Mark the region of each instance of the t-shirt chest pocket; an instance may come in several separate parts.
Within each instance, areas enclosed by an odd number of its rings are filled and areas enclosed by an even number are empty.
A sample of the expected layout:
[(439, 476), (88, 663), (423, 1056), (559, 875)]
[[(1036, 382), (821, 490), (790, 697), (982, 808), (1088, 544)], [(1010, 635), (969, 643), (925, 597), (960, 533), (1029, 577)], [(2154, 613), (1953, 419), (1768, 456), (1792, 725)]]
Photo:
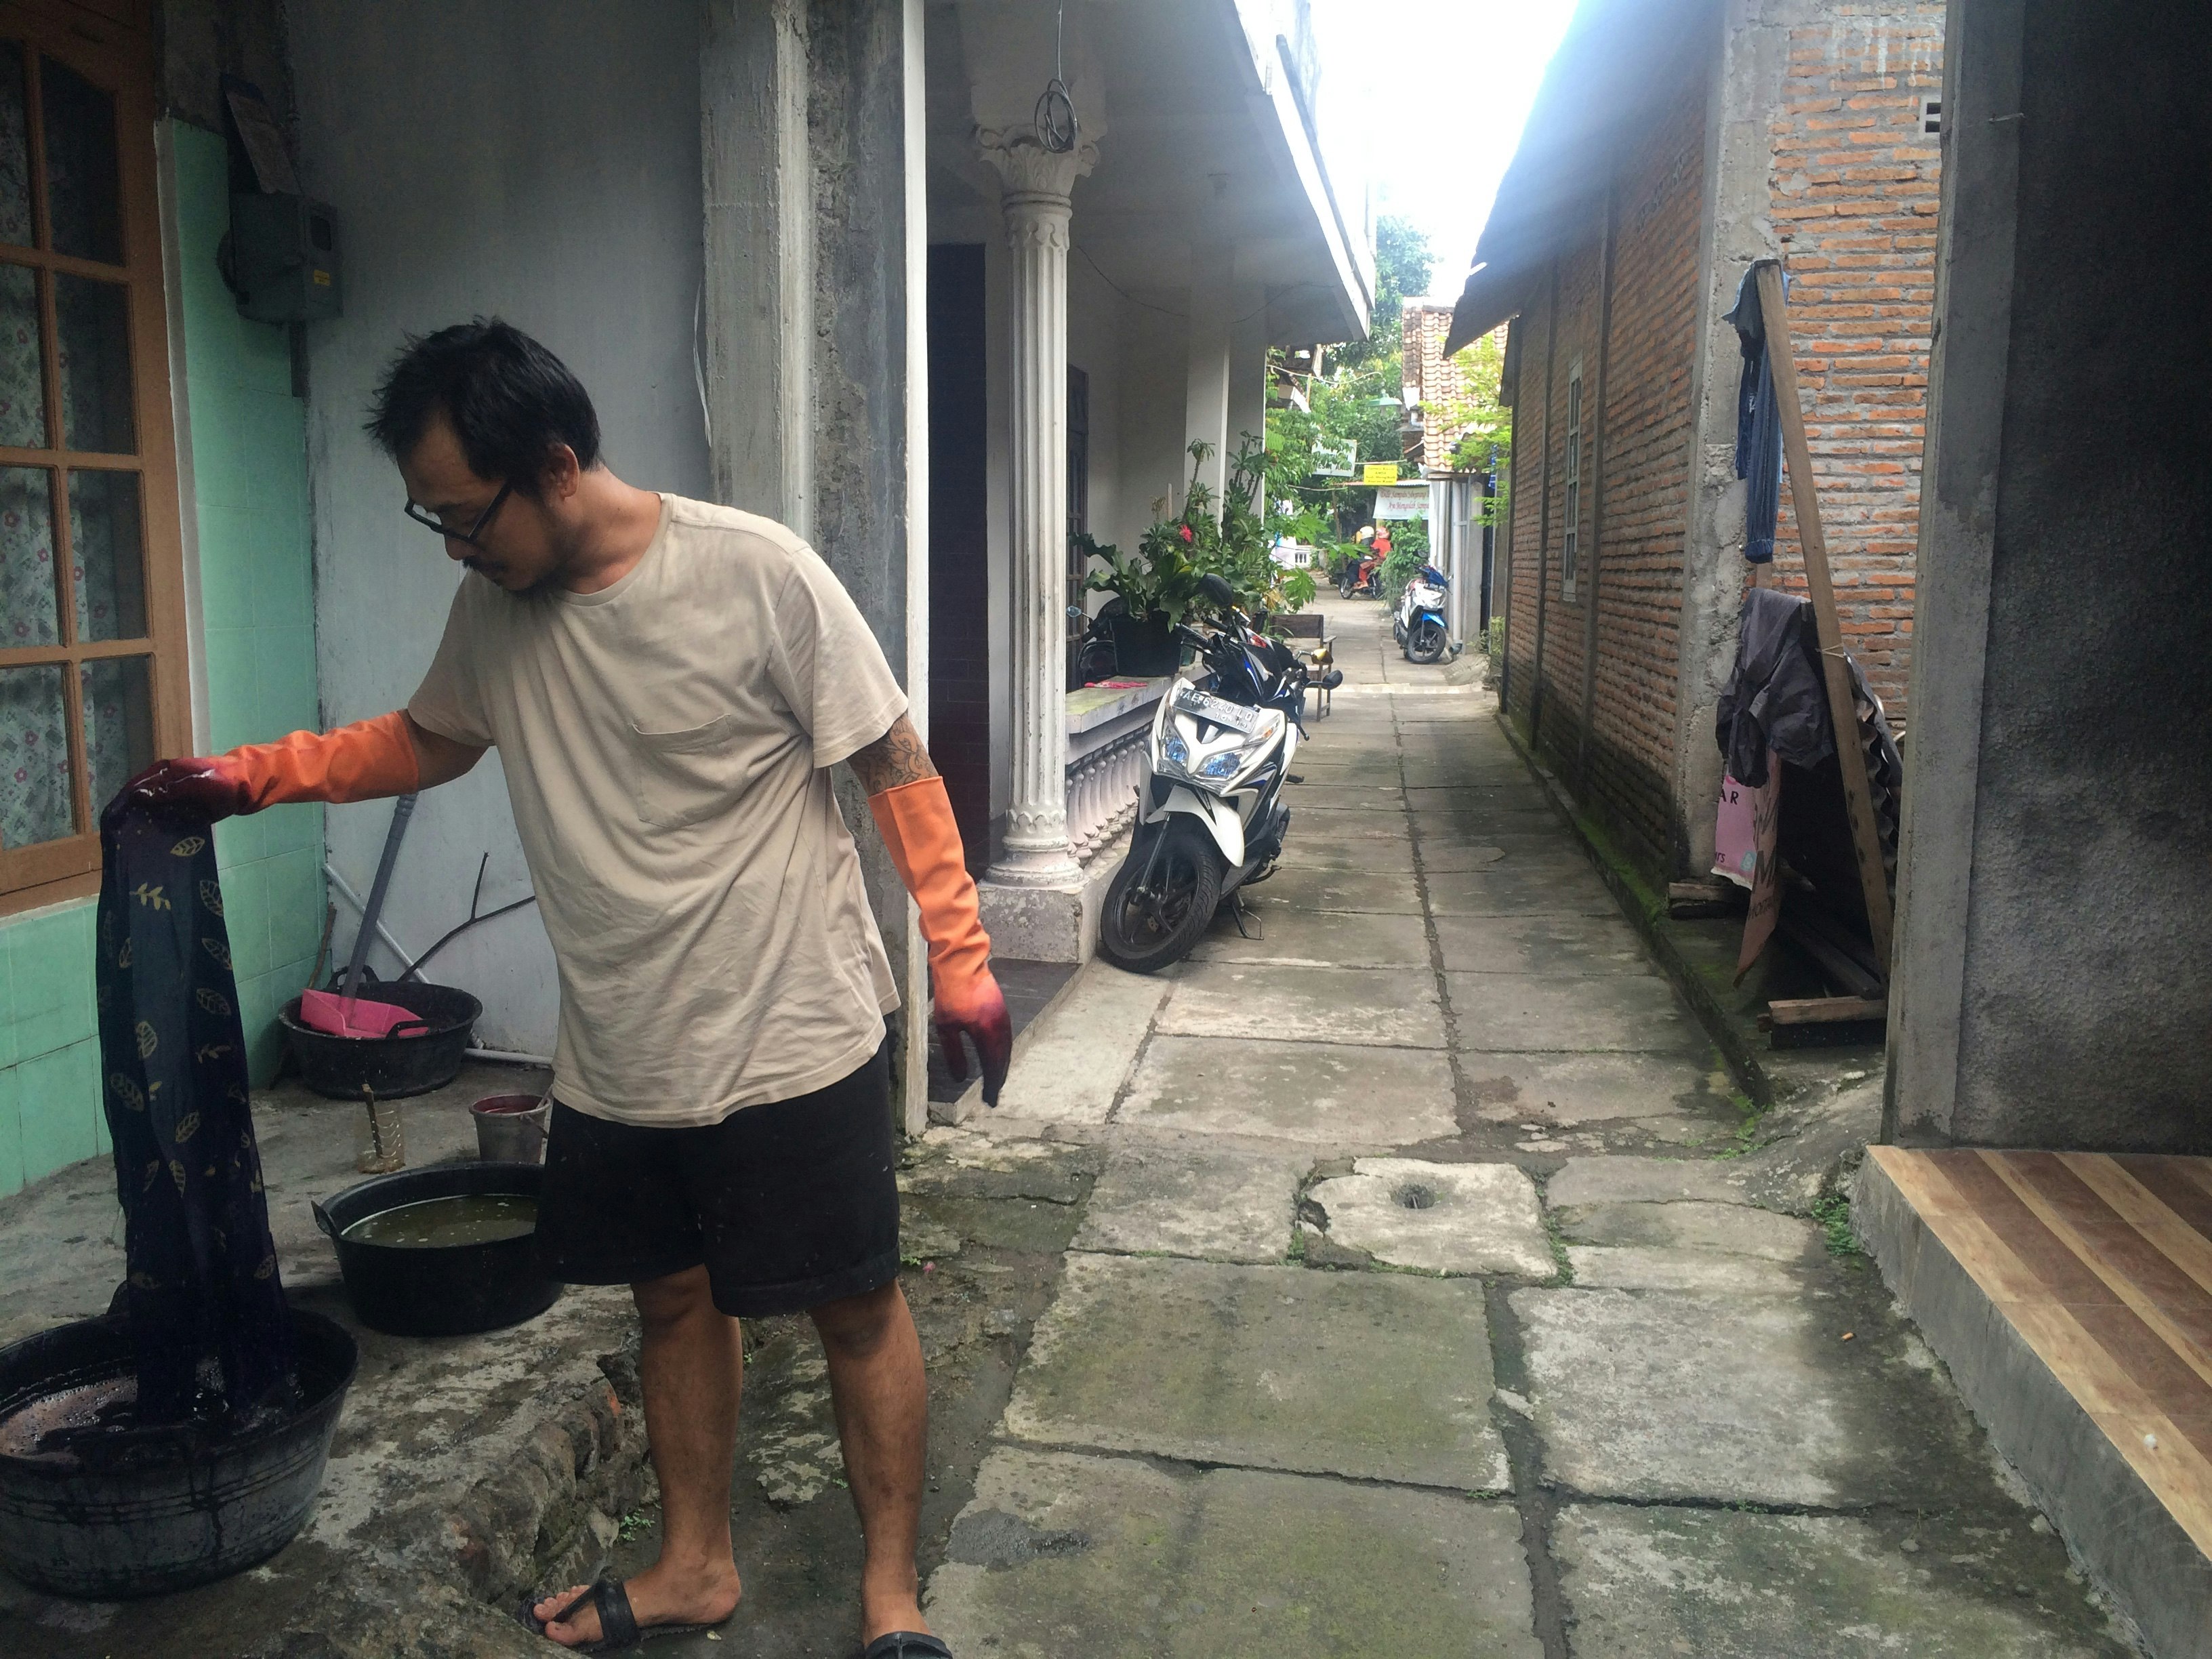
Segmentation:
[(634, 794), (641, 820), (656, 829), (678, 829), (698, 823), (728, 807), (742, 792), (750, 771), (741, 711), (733, 710), (702, 725), (672, 731), (649, 732), (631, 725), (630, 754), (634, 769)]

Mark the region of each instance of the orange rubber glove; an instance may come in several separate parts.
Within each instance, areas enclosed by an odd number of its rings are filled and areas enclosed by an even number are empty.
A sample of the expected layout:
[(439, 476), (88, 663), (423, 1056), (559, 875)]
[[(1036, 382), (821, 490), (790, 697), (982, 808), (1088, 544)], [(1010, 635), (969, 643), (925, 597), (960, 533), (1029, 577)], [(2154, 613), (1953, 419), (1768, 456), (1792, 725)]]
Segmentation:
[(419, 767), (404, 712), (395, 711), (322, 734), (302, 730), (274, 743), (241, 747), (213, 757), (185, 757), (157, 763), (127, 782), (115, 801), (213, 821), (281, 803), (309, 800), (338, 803), (406, 794), (419, 786)]
[(989, 967), (990, 940), (981, 925), (975, 887), (965, 867), (963, 845), (942, 778), (934, 775), (895, 787), (869, 798), (869, 806), (905, 886), (916, 901), (929, 951), (933, 991), (933, 1012), (948, 1064), (956, 1080), (967, 1077), (967, 1060), (960, 1036), (964, 1033), (976, 1046), (986, 1104), (995, 1107), (1010, 1064), (1012, 1030), (1006, 1005)]

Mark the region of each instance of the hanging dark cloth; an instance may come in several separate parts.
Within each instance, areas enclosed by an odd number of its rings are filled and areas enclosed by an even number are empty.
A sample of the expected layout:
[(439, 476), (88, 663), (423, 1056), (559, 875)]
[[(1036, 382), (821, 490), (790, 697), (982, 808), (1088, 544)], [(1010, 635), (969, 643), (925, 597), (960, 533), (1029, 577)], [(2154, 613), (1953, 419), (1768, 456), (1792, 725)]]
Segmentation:
[(1744, 557), (1754, 565), (1772, 562), (1783, 463), (1783, 446), (1778, 401), (1766, 345), (1764, 320), (1755, 282), (1760, 262), (1753, 262), (1741, 279), (1735, 307), (1724, 318), (1737, 331), (1743, 361), (1740, 377), (1735, 468), (1737, 477), (1747, 480)]
[[(1754, 788), (1766, 785), (1770, 750), (1795, 773), (1785, 772), (1781, 806), (1784, 856), (1801, 874), (1825, 873), (1831, 890), (1856, 889), (1857, 881), (1811, 602), (1771, 588), (1753, 588), (1747, 593), (1741, 614), (1736, 660), (1717, 704), (1716, 738), (1731, 777)], [(1883, 708), (1869, 687), (1856, 660), (1845, 654), (1854, 708), (1885, 865), (1893, 872), (1901, 818), (1902, 761)]]
[(235, 1419), (289, 1401), (293, 1390), (292, 1327), (278, 1273), (248, 1098), (245, 1043), (210, 825), (125, 807), (118, 801), (104, 812), (96, 977), (106, 1114), (125, 1220), (126, 1282), (118, 1300), (127, 1314), (137, 1367), (137, 1419), (142, 1425), (179, 1422), (216, 1408), (210, 1385), (220, 1373), (220, 1404)]

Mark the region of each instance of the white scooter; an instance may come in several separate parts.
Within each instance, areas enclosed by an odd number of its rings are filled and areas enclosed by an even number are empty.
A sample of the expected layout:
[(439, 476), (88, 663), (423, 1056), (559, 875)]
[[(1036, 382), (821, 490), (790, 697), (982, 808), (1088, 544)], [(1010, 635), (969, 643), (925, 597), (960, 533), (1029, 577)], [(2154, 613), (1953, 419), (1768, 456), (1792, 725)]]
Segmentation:
[[(1154, 972), (1185, 957), (1204, 933), (1223, 899), (1273, 872), (1291, 817), (1281, 794), (1302, 730), (1308, 668), (1285, 645), (1259, 632), (1235, 608), (1233, 592), (1219, 576), (1207, 575), (1202, 591), (1224, 613), (1217, 630), (1179, 629), (1198, 649), (1200, 661), (1182, 671), (1156, 713), (1150, 741), (1151, 768), (1130, 848), (1105, 896), (1100, 923), (1100, 951), (1109, 963), (1131, 971)], [(1316, 684), (1330, 689), (1341, 682), (1341, 672), (1331, 668)]]

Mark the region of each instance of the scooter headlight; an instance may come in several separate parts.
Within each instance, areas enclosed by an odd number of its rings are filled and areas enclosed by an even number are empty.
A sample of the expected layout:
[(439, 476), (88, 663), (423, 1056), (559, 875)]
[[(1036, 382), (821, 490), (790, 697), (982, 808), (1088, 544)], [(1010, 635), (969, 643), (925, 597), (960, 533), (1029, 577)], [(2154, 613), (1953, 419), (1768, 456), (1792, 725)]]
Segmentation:
[(1245, 750), (1241, 749), (1214, 754), (1200, 763), (1197, 769), (1197, 776), (1216, 780), (1224, 780), (1234, 776), (1243, 764)]
[(1189, 759), (1189, 748), (1184, 738), (1179, 734), (1170, 733), (1164, 743), (1162, 751), (1164, 757), (1171, 763), (1179, 767), (1187, 765)]

